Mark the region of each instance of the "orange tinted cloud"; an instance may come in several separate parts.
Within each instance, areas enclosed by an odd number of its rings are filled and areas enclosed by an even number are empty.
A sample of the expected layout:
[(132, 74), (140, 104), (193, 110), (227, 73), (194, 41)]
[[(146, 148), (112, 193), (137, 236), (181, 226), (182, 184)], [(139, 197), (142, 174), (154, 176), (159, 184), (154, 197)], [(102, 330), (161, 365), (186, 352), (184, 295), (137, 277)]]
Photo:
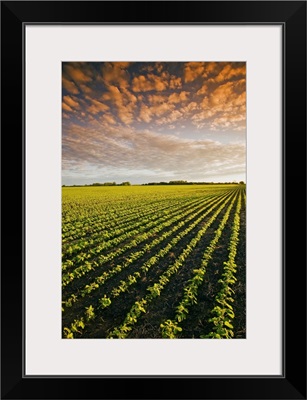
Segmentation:
[(189, 102), (187, 105), (181, 108), (180, 107), (180, 111), (184, 114), (190, 113), (191, 112), (197, 109), (198, 108), (198, 104), (195, 102)]
[(168, 102), (174, 104), (184, 102), (188, 100), (190, 93), (186, 91), (181, 91), (183, 92), (175, 92), (168, 96), (162, 95), (148, 95), (147, 99), (148, 101), (151, 105), (155, 105)]
[(109, 110), (109, 106), (94, 99), (87, 98), (91, 101), (92, 105), (88, 107), (87, 111), (92, 114), (97, 114), (101, 112), (105, 112), (105, 111)]
[(109, 113), (104, 113), (103, 116), (103, 121), (104, 121), (109, 124), (114, 125), (116, 124), (116, 121), (113, 115)]
[(224, 129), (241, 130), (245, 129), (246, 117), (246, 94), (245, 79), (241, 79), (237, 81), (229, 81), (216, 87), (212, 92), (208, 92), (206, 97), (202, 101), (200, 105), (201, 111), (198, 112), (191, 117), (193, 124), (200, 128), (206, 126), (213, 130)]
[(205, 83), (197, 92), (196, 94), (199, 95), (204, 94), (208, 92), (208, 87)]
[(79, 68), (75, 67), (72, 65), (66, 65), (65, 72), (66, 70), (67, 75), (68, 75), (77, 83), (84, 83), (92, 81), (92, 78), (87, 75)]
[(158, 95), (148, 95), (148, 97), (147, 98), (150, 104), (159, 104), (164, 102), (168, 99), (167, 98), (166, 96)]
[(206, 78), (210, 75), (215, 74), (218, 68), (220, 68), (220, 63), (212, 62), (190, 62), (185, 64), (184, 75), (184, 79), (186, 83), (191, 82), (200, 77)]
[(156, 63), (155, 65), (156, 69), (159, 74), (161, 73), (163, 69), (163, 65), (160, 63)]
[(84, 84), (80, 84), (80, 88), (82, 91), (84, 93), (88, 95), (92, 93), (93, 93), (92, 87), (91, 89), (89, 86), (88, 86)]
[(74, 83), (74, 82), (69, 80), (65, 78), (63, 78), (62, 81), (63, 88), (67, 91), (72, 94), (78, 94), (79, 92), (78, 88), (77, 87)]
[(110, 101), (115, 105), (118, 116), (124, 124), (129, 124), (133, 121), (134, 117), (134, 111), (136, 107), (137, 97), (133, 94), (126, 88), (121, 88), (121, 90), (117, 87), (113, 85), (109, 85), (107, 93), (103, 94), (102, 99)]
[(169, 88), (172, 89), (174, 89), (178, 88), (178, 89), (182, 87), (182, 82), (180, 77), (172, 76), (171, 76), (169, 84)]
[(230, 64), (227, 64), (222, 70), (213, 80), (216, 82), (221, 82), (232, 79), (232, 78), (241, 76), (241, 77), (246, 75), (246, 67), (245, 65), (241, 67), (234, 67)]
[(194, 81), (196, 78), (201, 77), (205, 70), (203, 62), (190, 62), (185, 64), (184, 75), (184, 79), (186, 83)]
[(173, 122), (178, 121), (181, 117), (182, 119), (183, 114), (178, 110), (172, 110), (171, 113), (164, 117), (157, 120), (156, 122), (158, 125), (169, 124)]
[(152, 107), (151, 108), (152, 113), (157, 116), (160, 116), (166, 113), (171, 111), (174, 107), (172, 104), (165, 103), (161, 103), (163, 104), (156, 105)]
[(147, 105), (143, 103), (140, 108), (138, 120), (141, 121), (147, 122), (147, 123), (152, 121), (153, 117), (157, 117), (159, 118), (164, 115), (168, 114), (169, 115), (174, 110), (175, 106), (171, 103), (167, 101), (167, 96), (166, 98), (162, 96), (149, 96), (151, 100), (151, 102), (150, 106)]
[(221, 68), (222, 68), (225, 63), (209, 62), (191, 62), (185, 64), (184, 75), (184, 79), (186, 83), (192, 82), (196, 79), (200, 77), (204, 78), (208, 78), (211, 75), (216, 75)]
[(213, 109), (217, 107), (221, 110), (231, 107), (243, 104), (242, 101), (245, 101), (245, 95), (241, 95), (245, 92), (245, 80), (238, 81), (232, 82), (227, 82), (219, 86), (207, 97), (203, 100), (202, 104), (203, 108), (213, 107)]
[(215, 74), (216, 72), (220, 67), (220, 65), (223, 63), (211, 62), (205, 62), (204, 65), (205, 71), (203, 77), (205, 77), (205, 78), (212, 74)]
[(168, 88), (168, 83), (166, 79), (164, 79), (164, 75), (159, 76), (152, 74), (148, 74), (147, 76), (141, 75), (137, 77), (134, 77), (132, 83), (132, 90), (135, 92), (143, 92), (155, 90), (158, 91), (162, 91)]
[(103, 79), (108, 86), (108, 84), (113, 85), (117, 85), (121, 88), (127, 88), (129, 85), (129, 75), (126, 69), (127, 69), (130, 63), (126, 62), (115, 62), (113, 63), (104, 63), (102, 70), (102, 75)]
[(172, 103), (180, 103), (185, 101), (188, 100), (188, 97), (190, 93), (186, 91), (183, 91), (179, 93), (174, 93), (169, 96), (168, 101)]
[(66, 111), (72, 112), (73, 111), (71, 107), (66, 104), (67, 103), (62, 102), (62, 109)]
[(78, 102), (76, 101), (71, 97), (67, 95), (66, 97), (65, 95), (63, 99), (64, 101), (69, 107), (74, 108), (78, 108), (79, 106)]
[(142, 121), (148, 123), (152, 120), (153, 115), (151, 111), (150, 107), (144, 104), (142, 104), (140, 108), (139, 114), (138, 121)]

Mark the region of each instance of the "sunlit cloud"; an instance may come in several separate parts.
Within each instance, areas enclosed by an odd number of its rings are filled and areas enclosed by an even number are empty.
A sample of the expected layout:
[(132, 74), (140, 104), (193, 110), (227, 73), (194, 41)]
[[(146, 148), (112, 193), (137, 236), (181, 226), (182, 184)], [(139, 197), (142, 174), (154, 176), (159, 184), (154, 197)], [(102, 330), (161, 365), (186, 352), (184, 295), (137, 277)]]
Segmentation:
[(182, 103), (188, 100), (189, 98), (189, 94), (191, 93), (184, 91), (183, 91), (179, 93), (175, 93), (171, 94), (168, 98), (168, 101), (172, 103)]
[[(222, 173), (227, 168), (240, 173), (244, 172), (245, 166), (245, 143), (236, 143), (224, 145), (217, 141), (207, 140), (184, 140), (172, 135), (162, 136), (153, 132), (134, 133), (126, 130), (113, 131), (112, 135), (105, 132), (91, 131), (84, 131), (81, 127), (74, 126), (70, 135), (63, 140), (63, 156), (66, 168), (72, 167), (82, 170), (85, 164), (89, 167), (94, 166), (102, 170), (109, 167), (119, 167), (123, 169), (146, 170), (151, 170), (153, 175), (162, 171), (166, 174), (177, 176), (189, 176), (189, 179), (204, 179), (214, 171), (214, 174)], [(87, 135), (86, 146), (79, 146), (83, 139), (85, 134)]]
[(137, 77), (134, 77), (132, 83), (132, 90), (135, 92), (144, 92), (151, 91), (155, 90), (159, 92), (164, 91), (168, 86), (168, 81), (164, 78), (163, 73), (161, 77), (153, 74), (148, 74), (147, 76), (141, 75)]
[(63, 99), (66, 104), (67, 105), (72, 108), (77, 108), (79, 107), (79, 103), (72, 98), (73, 97), (68, 96), (64, 96)]
[(83, 72), (82, 69), (79, 68), (72, 65), (66, 65), (66, 74), (77, 83), (86, 83), (92, 81), (92, 78)]
[(198, 95), (207, 94), (208, 92), (208, 86), (207, 84), (203, 84), (203, 86), (198, 90), (196, 94)]
[(62, 84), (64, 89), (71, 94), (78, 94), (79, 92), (78, 88), (76, 86), (73, 81), (71, 81), (65, 78), (62, 79)]
[(184, 78), (184, 79), (186, 83), (192, 82), (198, 77), (199, 77), (203, 75), (205, 70), (204, 65), (204, 63), (200, 62), (190, 62), (185, 65)]
[(237, 77), (244, 77), (246, 73), (246, 67), (244, 66), (236, 68), (232, 67), (231, 64), (227, 64), (222, 70), (216, 77), (215, 79), (211, 79), (216, 82), (221, 82), (232, 79), (232, 78)]
[(104, 63), (102, 67), (102, 78), (105, 82), (106, 84), (115, 85), (116, 85), (121, 88), (127, 88), (129, 85), (129, 75), (127, 71), (127, 69), (130, 63), (128, 62), (118, 62), (114, 63)]
[(63, 63), (62, 89), (63, 143), (63, 177), (74, 176), (75, 183), (81, 175), (98, 179), (98, 170), (101, 178), (111, 179), (110, 174), (128, 178), (129, 172), (133, 175), (129, 180), (138, 182), (155, 177), (175, 177), (193, 180), (201, 179), (203, 170), (204, 179), (235, 174), (242, 176), (245, 170), (246, 94), (246, 64), (241, 62), (210, 62), (177, 63), (159, 62), (111, 62), (93, 63), (81, 62)]
[(169, 88), (172, 89), (180, 89), (182, 86), (182, 81), (180, 77), (172, 76), (171, 76), (169, 84)]
[(88, 95), (93, 93), (93, 89), (85, 84), (80, 84), (79, 86), (81, 91), (85, 94)]
[(66, 111), (72, 112), (73, 111), (71, 107), (64, 102), (62, 102), (62, 108), (65, 112)]

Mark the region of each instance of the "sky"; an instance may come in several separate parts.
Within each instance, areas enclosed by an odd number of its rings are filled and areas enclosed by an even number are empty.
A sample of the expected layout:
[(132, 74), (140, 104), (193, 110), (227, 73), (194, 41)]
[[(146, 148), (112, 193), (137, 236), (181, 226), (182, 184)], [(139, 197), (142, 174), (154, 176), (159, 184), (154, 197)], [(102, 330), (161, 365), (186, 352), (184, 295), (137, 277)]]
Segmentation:
[(109, 182), (120, 183), (126, 181), (136, 184), (176, 180), (185, 180), (191, 182), (233, 182), (246, 181), (246, 66), (244, 62), (62, 62), (62, 184), (73, 185)]

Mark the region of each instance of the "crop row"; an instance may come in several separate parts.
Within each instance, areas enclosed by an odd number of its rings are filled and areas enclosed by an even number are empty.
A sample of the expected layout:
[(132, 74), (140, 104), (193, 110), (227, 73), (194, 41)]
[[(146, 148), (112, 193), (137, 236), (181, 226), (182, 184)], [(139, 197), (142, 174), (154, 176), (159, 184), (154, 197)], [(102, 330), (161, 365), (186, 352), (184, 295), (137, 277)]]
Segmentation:
[[(117, 238), (111, 242), (102, 243), (98, 249), (93, 249), (92, 253), (88, 253), (84, 255), (87, 259), (84, 264), (67, 273), (63, 273), (62, 278), (62, 286), (65, 287), (73, 281), (98, 268), (122, 254), (138, 246), (145, 241), (153, 237), (160, 232), (166, 227), (182, 218), (182, 209), (176, 211), (176, 216), (164, 216), (157, 220), (150, 222), (147, 226), (147, 232), (141, 233), (140, 234), (138, 229), (125, 238), (131, 237), (133, 239), (122, 246), (118, 247), (122, 242), (122, 238)], [(99, 253), (115, 246), (117, 247), (108, 253), (99, 255)], [(96, 257), (91, 263), (89, 259), (93, 257), (93, 252)], [(206, 202), (211, 200), (211, 196)], [(215, 197), (213, 201), (217, 201)]]
[(171, 199), (166, 203), (165, 201), (153, 202), (140, 202), (134, 203), (132, 207), (131, 204), (126, 205), (120, 209), (116, 208), (111, 213), (101, 212), (94, 216), (85, 219), (78, 223), (74, 222), (63, 222), (62, 236), (63, 250), (64, 256), (69, 246), (90, 237), (92, 239), (99, 235), (103, 231), (107, 233), (114, 228), (118, 228), (138, 219), (151, 215), (154, 212), (158, 212), (172, 208), (180, 204), (188, 203), (190, 199), (179, 199)]
[[(81, 242), (78, 242), (67, 247), (63, 245), (62, 261), (63, 259), (62, 269), (63, 271), (74, 266), (80, 261), (89, 258), (89, 254), (97, 254), (104, 249), (103, 246), (106, 246), (106, 242), (108, 242), (107, 246), (112, 247), (112, 243), (108, 243), (114, 238), (116, 241), (115, 245), (131, 236), (135, 235), (136, 232), (141, 232), (151, 227), (150, 223), (166, 218), (177, 211), (180, 212), (185, 209), (187, 203), (190, 208), (195, 204), (200, 204), (204, 199), (198, 199), (191, 202), (188, 201), (184, 202), (180, 202), (170, 205), (165, 205), (160, 209), (155, 209), (151, 208), (151, 213), (147, 211), (146, 215), (135, 211), (135, 216), (132, 220), (127, 220), (121, 224), (116, 225), (113, 229), (109, 229), (103, 227), (102, 231), (98, 231), (96, 234), (92, 234), (89, 240)], [(95, 251), (94, 247), (95, 245), (100, 244)], [(86, 249), (90, 249), (89, 253), (84, 252)]]
[(177, 337), (177, 333), (182, 331), (182, 329), (179, 325), (187, 316), (189, 312), (189, 307), (197, 303), (197, 298), (198, 290), (203, 281), (207, 266), (212, 257), (212, 255), (228, 221), (231, 210), (236, 200), (236, 197), (234, 197), (227, 209), (227, 210), (218, 228), (212, 241), (211, 241), (204, 254), (200, 268), (193, 270), (193, 277), (189, 280), (184, 288), (184, 293), (182, 299), (176, 308), (176, 314), (173, 320), (168, 319), (161, 324), (162, 338), (173, 338)]
[[(190, 232), (214, 210), (217, 206), (223, 202), (222, 206), (218, 209), (221, 210), (224, 206), (225, 198), (223, 195), (223, 198), (212, 202), (211, 207), (207, 209), (207, 211), (203, 213), (203, 210), (196, 214), (202, 213), (200, 217), (171, 240), (166, 246), (159, 250), (159, 252), (152, 257), (140, 267), (138, 271), (128, 277), (125, 281), (121, 281), (119, 285), (112, 289), (110, 298), (105, 295), (99, 299), (99, 308), (103, 309), (107, 307), (111, 304), (111, 298), (115, 298), (121, 294), (127, 291), (129, 287), (137, 282), (141, 276), (141, 272), (145, 273), (156, 264), (167, 254), (168, 254), (175, 245)], [(85, 316), (78, 320), (76, 320), (72, 323), (71, 328), (66, 328), (65, 332), (69, 334), (74, 331), (73, 328), (80, 319), (84, 324), (87, 314), (86, 310)], [(74, 294), (65, 304), (66, 306), (77, 301), (77, 298)], [(122, 266), (118, 266), (109, 272), (113, 273), (118, 273), (123, 270)], [(93, 287), (89, 286), (88, 288), (90, 291), (98, 289), (101, 285), (98, 283)], [(105, 275), (102, 276), (103, 279), (101, 283), (104, 283), (108, 275), (108, 270)], [(81, 293), (85, 296), (87, 289)], [(93, 304), (91, 309), (94, 310)], [(158, 238), (157, 241), (161, 241)]]
[(244, 316), (245, 272), (244, 268), (245, 238), (244, 234), (246, 191), (244, 186), (213, 185), (208, 188), (204, 186), (164, 188), (103, 188), (94, 190), (83, 188), (62, 190), (65, 198), (65, 211), (63, 215), (63, 223), (68, 229), (62, 242), (62, 334), (64, 338), (180, 338), (184, 337), (225, 338), (241, 337), (245, 335)]
[[(178, 215), (167, 221), (162, 225), (158, 226), (152, 233), (157, 234), (163, 229), (173, 225), (173, 224), (178, 222), (178, 224), (173, 226), (170, 230), (162, 233), (156, 238), (139, 250), (138, 249), (129, 255), (123, 263), (103, 272), (103, 274), (97, 277), (91, 282), (89, 282), (86, 286), (79, 290), (79, 295), (83, 297), (92, 292), (98, 289), (110, 278), (126, 269), (145, 254), (157, 246), (166, 239), (172, 236), (181, 228), (186, 225), (201, 213), (201, 217), (184, 231), (186, 233), (190, 232), (202, 219), (206, 217), (212, 208), (212, 206), (207, 213), (203, 212), (209, 207), (224, 200), (224, 196), (220, 199), (207, 199), (207, 201), (203, 203), (201, 208), (189, 210), (182, 214)], [(68, 307), (70, 306), (78, 300), (78, 295), (73, 294), (65, 301), (63, 301), (63, 306)], [(183, 237), (183, 233), (181, 233), (171, 240), (166, 247), (165, 254), (177, 242), (179, 238)], [(152, 263), (157, 261), (163, 252), (162, 249), (159, 254), (154, 256), (150, 259)]]
[(202, 238), (208, 229), (213, 223), (225, 207), (226, 203), (228, 203), (230, 199), (228, 198), (209, 219), (185, 247), (174, 263), (170, 265), (166, 271), (162, 273), (157, 281), (146, 290), (150, 292), (140, 300), (135, 302), (131, 308), (122, 324), (119, 326), (114, 328), (112, 332), (107, 336), (110, 338), (123, 338), (127, 337), (133, 326), (138, 320), (142, 313), (145, 313), (148, 306), (156, 297), (160, 296), (161, 292), (170, 281), (170, 279), (184, 264), (186, 259)]
[(237, 279), (236, 276), (237, 267), (235, 262), (237, 251), (237, 246), (239, 241), (240, 223), (241, 199), (241, 195), (237, 204), (236, 211), (232, 228), (232, 233), (230, 241), (228, 260), (224, 264), (224, 270), (222, 277), (219, 281), (221, 288), (215, 299), (216, 305), (212, 311), (213, 317), (209, 320), (214, 326), (212, 331), (208, 335), (200, 336), (203, 338), (230, 338), (234, 336), (233, 328), (233, 320), (235, 316), (232, 304), (234, 300), (233, 296), (235, 291), (231, 288), (235, 283)]

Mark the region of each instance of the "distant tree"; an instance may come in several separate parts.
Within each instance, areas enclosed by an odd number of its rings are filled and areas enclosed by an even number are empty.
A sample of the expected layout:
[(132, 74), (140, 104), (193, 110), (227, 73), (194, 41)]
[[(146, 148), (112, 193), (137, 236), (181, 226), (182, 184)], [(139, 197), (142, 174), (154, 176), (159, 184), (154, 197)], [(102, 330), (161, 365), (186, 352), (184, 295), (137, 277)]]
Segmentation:
[(119, 185), (122, 186), (131, 186), (131, 183), (128, 181), (124, 182), (123, 182)]
[(181, 180), (178, 180), (174, 181), (169, 181), (169, 184), (172, 185), (178, 185), (187, 184), (187, 181)]

